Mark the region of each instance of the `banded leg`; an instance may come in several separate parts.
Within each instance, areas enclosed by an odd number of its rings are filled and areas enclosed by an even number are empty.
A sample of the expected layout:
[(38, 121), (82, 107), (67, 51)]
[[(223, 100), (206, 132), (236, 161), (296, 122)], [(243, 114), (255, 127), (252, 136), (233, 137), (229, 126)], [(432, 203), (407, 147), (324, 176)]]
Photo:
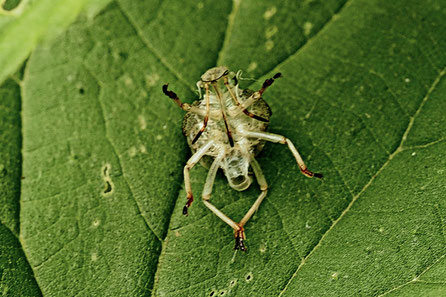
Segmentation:
[(274, 83), (275, 79), (277, 79), (281, 77), (281, 73), (277, 73), (271, 78), (269, 78), (265, 80), (260, 90), (258, 91), (260, 94), (261, 96), (266, 90), (266, 89)]
[(265, 80), (260, 90), (253, 93), (250, 97), (240, 104), (240, 109), (236, 111), (233, 115), (234, 116), (238, 115), (240, 113), (244, 110), (245, 110), (256, 101), (261, 98), (262, 94), (266, 91), (266, 89), (274, 83), (275, 79), (277, 79), (281, 77), (281, 73), (277, 73), (271, 78), (269, 78)]
[(178, 96), (175, 92), (171, 91), (168, 90), (168, 84), (164, 84), (162, 87), (163, 93), (170, 98), (181, 108), (186, 111), (187, 111), (190, 109), (190, 105), (186, 103), (182, 103)]
[[(239, 101), (237, 98), (229, 85), (228, 78), (226, 75), (224, 78), (224, 83), (226, 87), (234, 101), (237, 106), (239, 107), (241, 106)], [(256, 115), (250, 112), (245, 108), (246, 109), (242, 109), (242, 112), (246, 114), (248, 116), (257, 120), (264, 122), (268, 122), (270, 121), (266, 119)]]
[(299, 153), (291, 141), (287, 138), (283, 136), (276, 134), (265, 132), (246, 131), (242, 133), (247, 137), (257, 138), (276, 143), (287, 144), (289, 148), (296, 160), (302, 173), (308, 177), (314, 177), (321, 178), (324, 176), (320, 173), (314, 173), (308, 169)]
[(215, 142), (211, 140), (193, 154), (184, 167), (184, 177), (185, 187), (187, 194), (187, 201), (183, 209), (183, 215), (188, 215), (188, 209), (191, 205), (193, 201), (193, 195), (191, 186), (190, 181), (190, 177), (189, 173), (190, 171), (195, 165), (206, 153), (212, 146)]
[(221, 162), (224, 157), (224, 150), (223, 148), (213, 162), (208, 172), (205, 185), (203, 189), (202, 195), (203, 203), (216, 215), (226, 223), (233, 228), (235, 233), (242, 229), (238, 224), (227, 216), (213, 205), (209, 201), (212, 191), (213, 186), (218, 169)]
[(245, 236), (243, 227), (258, 209), (263, 200), (266, 196), (268, 187), (267, 183), (260, 166), (256, 160), (253, 157), (250, 163), (256, 177), (258, 183), (260, 187), (261, 192), (257, 199), (239, 223), (238, 225), (242, 228), (235, 232), (235, 241), (236, 241), (234, 249), (239, 249), (245, 252), (246, 248), (244, 244)]
[(223, 100), (216, 82), (215, 80), (213, 83), (212, 81), (212, 85), (219, 100), (221, 113), (222, 115), (226, 130), (228, 138), (229, 143), (231, 147), (234, 147), (234, 143), (231, 130), (227, 122), (227, 118), (226, 114)]
[(207, 125), (209, 117), (210, 109), (209, 87), (209, 83), (205, 83), (205, 87), (206, 113), (204, 117), (203, 125), (197, 134), (194, 138), (192, 142), (194, 145), (204, 131)]

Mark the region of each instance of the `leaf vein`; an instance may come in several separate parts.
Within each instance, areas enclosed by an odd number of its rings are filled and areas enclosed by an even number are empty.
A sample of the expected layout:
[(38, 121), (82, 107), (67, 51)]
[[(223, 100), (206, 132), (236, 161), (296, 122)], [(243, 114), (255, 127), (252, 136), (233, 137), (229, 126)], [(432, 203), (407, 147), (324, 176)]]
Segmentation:
[[(109, 135), (109, 132), (107, 126), (107, 121), (105, 115), (104, 107), (101, 100), (101, 96), (99, 93), (98, 100), (101, 113), (101, 118), (102, 118), (105, 131), (104, 136), (106, 140), (109, 144), (118, 162), (119, 170), (122, 174), (123, 180), (127, 188), (128, 189), (137, 209), (138, 213), (142, 218), (148, 230), (150, 230), (161, 243), (163, 241), (158, 234), (154, 230), (151, 226), (149, 221), (147, 219), (142, 213), (140, 205), (136, 199), (131, 187), (127, 179), (122, 165), (121, 158), (116, 149)], [(101, 81), (94, 75), (86, 65), (82, 65), (86, 70), (96, 81), (100, 89), (100, 94), (103, 89)]]
[(230, 13), (228, 16), (228, 20), (221, 47), (219, 51), (218, 52), (216, 61), (215, 66), (219, 66), (223, 58), (222, 57), (224, 50), (229, 42), (232, 32), (236, 14), (237, 14), (239, 9), (240, 3), (243, 0), (233, 0), (232, 3), (232, 8)]
[(433, 263), (427, 267), (417, 276), (411, 280), (407, 282), (393, 288), (377, 296), (380, 297), (384, 296), (390, 293), (398, 290), (412, 283), (419, 282), (420, 282), (419, 278), (425, 273), (442, 260), (446, 255), (446, 254), (443, 254)]
[(423, 108), (423, 107), (429, 98), (430, 94), (434, 91), (439, 82), (446, 72), (446, 65), (435, 79), (413, 115), (410, 119), (408, 125), (401, 138), (401, 142), (397, 148), (388, 158), (384, 163), (370, 179), (367, 183), (356, 196), (354, 196), (352, 200), (346, 208), (341, 214), (333, 223), (329, 228), (322, 236), (319, 241), (309, 253), (301, 262), (297, 269), (290, 278), (287, 282), (283, 290), (279, 294), (278, 296), (282, 296), (287, 290), (292, 281), (305, 264), (308, 258), (312, 256), (315, 252), (321, 245), (324, 240), (337, 224), (345, 215), (351, 208), (356, 201), (370, 186), (377, 177), (387, 166), (393, 158), (403, 150), (403, 146), (412, 127), (415, 119), (419, 114)]
[(272, 70), (277, 68), (286, 63), (294, 56), (298, 55), (301, 50), (307, 46), (313, 40), (330, 24), (334, 21), (334, 16), (339, 14), (352, 0), (347, 0), (334, 11), (332, 15), (320, 28), (314, 35), (309, 38), (306, 39), (304, 43), (303, 43), (292, 53), (286, 57), (283, 58), (283, 59), (270, 69), (268, 69), (262, 74), (258, 76), (261, 77), (272, 71)]
[(179, 74), (175, 71), (171, 65), (165, 61), (162, 57), (154, 48), (138, 28), (132, 19), (122, 7), (119, 3), (119, 1), (116, 2), (118, 8), (121, 12), (123, 16), (124, 17), (135, 32), (137, 37), (138, 37), (145, 46), (154, 56), (170, 73), (174, 75), (176, 79), (182, 83), (189, 89), (193, 92), (195, 92), (195, 90), (189, 86), (189, 83)]

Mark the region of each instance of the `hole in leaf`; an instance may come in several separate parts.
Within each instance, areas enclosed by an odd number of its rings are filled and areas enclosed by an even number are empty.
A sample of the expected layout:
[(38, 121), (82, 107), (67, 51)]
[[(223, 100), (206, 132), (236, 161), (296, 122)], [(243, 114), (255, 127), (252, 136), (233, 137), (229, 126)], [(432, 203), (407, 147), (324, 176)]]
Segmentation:
[(106, 185), (104, 192), (104, 194), (108, 193), (112, 191), (112, 187), (109, 181), (105, 181)]
[(102, 166), (101, 173), (103, 174), (103, 178), (105, 185), (105, 187), (103, 191), (103, 194), (107, 194), (112, 192), (113, 190), (113, 183), (109, 175), (110, 164), (106, 164), (103, 168)]
[(80, 87), (82, 88), (79, 88), (79, 94), (83, 95), (85, 92), (84, 88)]

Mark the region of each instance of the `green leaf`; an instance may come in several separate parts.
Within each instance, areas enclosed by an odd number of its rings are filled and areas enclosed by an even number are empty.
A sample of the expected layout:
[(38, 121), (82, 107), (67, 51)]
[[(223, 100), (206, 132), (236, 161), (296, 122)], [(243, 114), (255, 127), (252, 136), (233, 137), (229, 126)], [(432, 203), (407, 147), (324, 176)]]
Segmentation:
[(111, 0), (69, 0), (61, 1), (41, 0), (37, 1), (31, 0), (23, 0), (19, 1), (13, 0), (3, 0), (0, 3), (0, 63), (0, 83), (4, 81), (7, 76), (15, 72), (39, 42), (53, 37), (62, 32), (67, 26), (73, 22), (81, 11), (84, 5), (88, 3), (87, 16), (93, 16), (97, 11)]
[[(26, 67), (22, 90), (23, 164), (20, 210), (20, 239), (43, 295), (152, 296), (399, 296), (440, 295), (446, 293), (445, 200), (445, 128), (446, 5), (441, 1), (299, 1), (156, 1), (121, 1), (114, 2), (93, 18), (76, 22), (64, 35), (35, 49)], [(196, 200), (187, 218), (180, 213), (185, 202), (182, 169), (190, 153), (181, 132), (182, 111), (161, 93), (161, 84), (168, 82), (186, 103), (196, 99), (195, 84), (202, 72), (218, 64), (244, 70), (244, 76), (259, 79), (251, 87), (257, 89), (265, 79), (280, 71), (283, 75), (263, 96), (273, 110), (270, 131), (288, 136), (295, 143), (310, 169), (324, 174), (324, 181), (304, 178), (287, 147), (269, 143), (258, 159), (269, 184), (268, 197), (246, 227), (248, 252), (234, 254), (232, 230), (203, 206)], [(229, 188), (223, 174), (218, 174), (211, 202), (238, 221), (260, 193), (255, 185), (241, 193)], [(195, 196), (199, 198), (207, 170), (197, 165), (191, 176)]]
[(20, 118), (20, 87), (14, 80), (8, 79), (0, 88), (0, 96), (1, 100), (0, 111), (0, 141), (1, 145), (0, 152), (0, 222), (4, 225), (16, 235), (18, 235), (19, 227), (19, 204), (20, 190), (21, 168), (21, 157), (20, 153), (21, 145), (21, 137), (20, 133), (21, 129)]
[(33, 273), (18, 239), (19, 223), (19, 204), (21, 173), (21, 160), (20, 151), (21, 145), (20, 128), (20, 86), (13, 80), (8, 78), (0, 87), (0, 96), (1, 100), (0, 109), (0, 207), (0, 291), (3, 296), (42, 296), (34, 278)]

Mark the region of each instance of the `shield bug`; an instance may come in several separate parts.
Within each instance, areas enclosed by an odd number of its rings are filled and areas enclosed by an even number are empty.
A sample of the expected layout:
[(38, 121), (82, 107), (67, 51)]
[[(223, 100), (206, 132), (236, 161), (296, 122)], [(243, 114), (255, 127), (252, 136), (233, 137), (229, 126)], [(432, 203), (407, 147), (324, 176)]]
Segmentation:
[[(322, 174), (312, 172), (308, 170), (298, 151), (289, 139), (280, 135), (266, 132), (271, 114), (271, 110), (267, 103), (263, 100), (262, 95), (282, 74), (278, 73), (271, 78), (265, 80), (259, 91), (238, 88), (239, 72), (236, 76), (223, 66), (208, 69), (197, 83), (200, 99), (191, 104), (182, 103), (175, 92), (168, 90), (168, 84), (163, 85), (162, 89), (165, 95), (172, 99), (176, 104), (186, 112), (183, 123), (183, 132), (191, 149), (193, 154), (184, 167), (184, 178), (187, 200), (182, 212), (186, 216), (194, 198), (192, 193), (189, 172), (198, 162), (209, 169), (205, 184), (202, 193), (203, 203), (217, 216), (233, 228), (235, 239), (235, 249), (245, 251), (246, 247), (244, 243), (245, 237), (244, 226), (259, 207), (266, 195), (268, 186), (260, 166), (255, 157), (262, 149), (266, 141), (277, 143), (286, 144), (295, 158), (302, 173), (309, 177), (322, 178)], [(210, 202), (213, 184), (218, 169), (222, 169), (231, 187), (239, 192), (248, 188), (252, 181), (249, 171), (250, 167), (252, 169), (262, 192), (244, 216), (238, 223), (230, 218)], [(200, 96), (204, 90), (204, 96)]]

